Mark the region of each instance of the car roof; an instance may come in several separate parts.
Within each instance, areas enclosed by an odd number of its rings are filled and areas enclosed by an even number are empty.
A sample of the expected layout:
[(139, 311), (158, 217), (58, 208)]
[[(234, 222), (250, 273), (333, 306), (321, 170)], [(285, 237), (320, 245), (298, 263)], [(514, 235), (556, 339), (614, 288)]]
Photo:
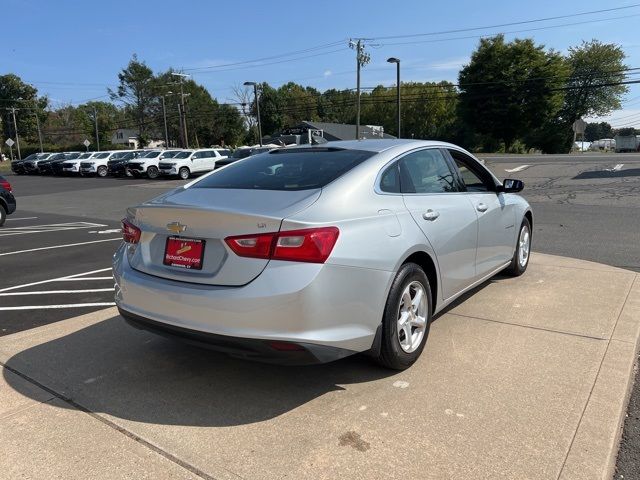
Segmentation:
[(304, 147), (312, 148), (316, 147), (332, 147), (367, 151), (379, 153), (392, 148), (403, 146), (409, 148), (428, 147), (430, 146), (451, 147), (460, 148), (452, 144), (446, 142), (430, 140), (396, 139), (368, 139), (364, 140), (332, 141), (318, 145), (304, 145)]

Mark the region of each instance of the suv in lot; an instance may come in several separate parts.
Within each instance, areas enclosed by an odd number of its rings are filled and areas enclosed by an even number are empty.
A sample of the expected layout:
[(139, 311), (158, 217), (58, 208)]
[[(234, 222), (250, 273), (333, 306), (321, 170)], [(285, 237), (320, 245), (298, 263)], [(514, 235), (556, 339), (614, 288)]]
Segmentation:
[(40, 163), (48, 160), (55, 156), (60, 155), (64, 155), (57, 153), (44, 153), (42, 154), (37, 154), (35, 158), (29, 158), (32, 156), (26, 157), (30, 159), (28, 160), (26, 159), (22, 161), (21, 165), (23, 172), (29, 174), (38, 173), (39, 169), (38, 167)]
[(140, 154), (144, 153), (144, 150), (124, 150), (114, 153), (110, 158), (107, 163), (107, 167), (108, 175), (115, 176), (121, 176), (126, 174), (126, 167), (129, 161), (136, 159)]
[(83, 175), (96, 175), (100, 177), (106, 177), (108, 172), (108, 162), (116, 152), (114, 151), (108, 151), (104, 152), (99, 152), (95, 154), (90, 158), (80, 163), (80, 173)]
[(4, 177), (0, 176), (0, 226), (2, 226), (5, 222), (7, 215), (11, 214), (15, 211), (16, 207), (16, 201), (14, 196), (12, 193), (12, 188), (10, 184)]
[(55, 155), (49, 159), (43, 162), (39, 163), (39, 169), (41, 174), (52, 174), (59, 175), (63, 173), (63, 163), (69, 160), (73, 160), (78, 158), (83, 152), (65, 152), (62, 157)]
[(80, 163), (84, 160), (90, 159), (94, 155), (98, 152), (87, 152), (79, 155), (77, 157), (65, 160), (61, 165), (62, 173), (71, 174), (80, 174)]
[(163, 155), (164, 150), (160, 149), (156, 149), (154, 150), (150, 150), (140, 154), (135, 160), (131, 160), (127, 163), (126, 168), (127, 173), (137, 177), (145, 175), (152, 179), (157, 178), (160, 174), (158, 166), (160, 161), (163, 159)]
[(19, 160), (13, 160), (11, 163), (11, 169), (14, 174), (20, 175), (25, 173), (24, 162), (29, 162), (37, 160), (40, 157), (44, 157), (51, 154), (45, 153), (32, 153), (23, 159)]
[(159, 168), (162, 174), (170, 176), (178, 176), (182, 179), (188, 179), (192, 173), (203, 173), (211, 171), (216, 168), (216, 162), (220, 160), (227, 159), (231, 152), (226, 149), (200, 149), (196, 150), (184, 150), (178, 153), (168, 161), (160, 161)]

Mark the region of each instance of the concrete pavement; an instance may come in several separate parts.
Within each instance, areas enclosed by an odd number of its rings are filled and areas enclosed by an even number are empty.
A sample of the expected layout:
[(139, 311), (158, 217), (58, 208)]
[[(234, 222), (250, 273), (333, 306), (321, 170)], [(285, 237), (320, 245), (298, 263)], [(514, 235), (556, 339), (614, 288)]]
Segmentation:
[(427, 478), (592, 479), (611, 478), (640, 335), (640, 276), (634, 272), (584, 261), (534, 253), (527, 274), (517, 279), (498, 277), (467, 296), (434, 321), (423, 357), (410, 369), (400, 373), (380, 369), (363, 358), (352, 358), (319, 367), (289, 368), (243, 362), (132, 329), (109, 309), (0, 338), (0, 361), (4, 369), (0, 387), (0, 429), (8, 440), (0, 443), (0, 476), (34, 478), (209, 478), (222, 479), (325, 478), (330, 479)]

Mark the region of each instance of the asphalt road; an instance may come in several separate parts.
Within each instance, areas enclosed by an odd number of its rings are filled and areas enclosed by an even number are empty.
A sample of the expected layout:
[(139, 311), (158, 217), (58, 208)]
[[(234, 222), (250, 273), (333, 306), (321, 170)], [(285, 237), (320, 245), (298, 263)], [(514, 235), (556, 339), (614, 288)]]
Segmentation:
[[(184, 183), (176, 180), (117, 179), (49, 177), (29, 177), (6, 175), (15, 188), (19, 210), (0, 232), (0, 294), (69, 290), (88, 290), (81, 293), (46, 293), (0, 296), (1, 335), (69, 318), (102, 306), (67, 306), (81, 304), (105, 304), (112, 301), (113, 285), (108, 268), (117, 240), (89, 244), (85, 242), (118, 238), (116, 233), (97, 233), (117, 228), (127, 206), (144, 201)], [(480, 155), (499, 178), (518, 178), (525, 182), (524, 196), (532, 205), (534, 212), (534, 251), (600, 262), (640, 272), (640, 154), (578, 154), (572, 155)], [(618, 460), (616, 478), (640, 478), (640, 388), (636, 387), (632, 395)], [(42, 232), (8, 234), (9, 228), (38, 226)], [(8, 308), (53, 306), (63, 307), (20, 310), (1, 310)], [(44, 248), (73, 243), (85, 243), (76, 247)], [(20, 250), (34, 250), (29, 252), (6, 254)], [(61, 226), (50, 226), (63, 223), (77, 227)], [(29, 286), (33, 282), (46, 282)]]

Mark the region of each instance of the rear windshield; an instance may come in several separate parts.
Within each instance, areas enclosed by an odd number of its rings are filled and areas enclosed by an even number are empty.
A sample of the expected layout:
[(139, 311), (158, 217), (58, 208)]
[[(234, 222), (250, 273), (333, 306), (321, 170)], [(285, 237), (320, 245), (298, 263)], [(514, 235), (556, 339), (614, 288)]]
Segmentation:
[(373, 152), (327, 148), (305, 149), (276, 150), (250, 157), (240, 162), (234, 163), (194, 184), (193, 188), (254, 189), (259, 190), (301, 190), (321, 188), (372, 156)]
[(161, 153), (161, 151), (150, 151), (141, 155), (140, 158), (153, 158), (158, 157)]

